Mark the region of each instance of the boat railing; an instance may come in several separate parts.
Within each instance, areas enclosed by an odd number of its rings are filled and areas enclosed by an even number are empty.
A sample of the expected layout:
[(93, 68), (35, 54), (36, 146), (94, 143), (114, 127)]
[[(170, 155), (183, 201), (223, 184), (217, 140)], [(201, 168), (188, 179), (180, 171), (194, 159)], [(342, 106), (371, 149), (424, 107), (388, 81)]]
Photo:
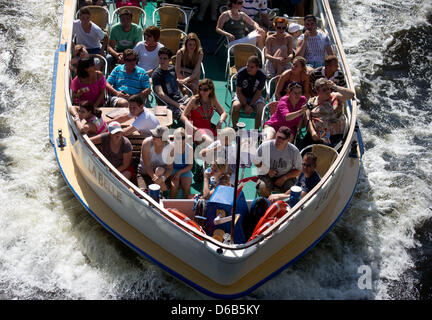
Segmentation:
[[(357, 111), (357, 106), (355, 97), (350, 101), (346, 101), (351, 105), (350, 112), (347, 112), (347, 116), (350, 124), (348, 132), (341, 150), (339, 151), (339, 155), (318, 184), (309, 192), (286, 214), (261, 234), (264, 238), (271, 235), (282, 225), (302, 210), (312, 197), (316, 195), (326, 182), (336, 174), (336, 171), (341, 165), (350, 151), (351, 146), (349, 142), (351, 141), (355, 132)], [(323, 22), (323, 27), (326, 27), (329, 31), (336, 46), (341, 62), (342, 67), (346, 77), (348, 88), (354, 90), (354, 87), (351, 74), (347, 65), (346, 57), (342, 47), (341, 41), (331, 12), (330, 6), (327, 0), (323, 0), (314, 2), (320, 7), (317, 11), (321, 13), (321, 19)], [(328, 24), (324, 24), (326, 20)]]

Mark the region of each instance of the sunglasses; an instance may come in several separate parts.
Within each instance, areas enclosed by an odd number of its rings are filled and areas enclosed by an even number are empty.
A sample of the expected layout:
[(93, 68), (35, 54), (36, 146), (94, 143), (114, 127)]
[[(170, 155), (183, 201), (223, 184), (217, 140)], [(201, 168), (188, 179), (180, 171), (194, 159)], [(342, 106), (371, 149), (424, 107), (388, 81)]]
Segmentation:
[(123, 59), (127, 62), (132, 62), (137, 60), (134, 58), (125, 58), (127, 59)]
[(199, 92), (200, 91), (208, 92), (209, 90), (209, 88), (199, 88)]
[(277, 26), (276, 29), (281, 30), (286, 29), (286, 26)]
[(313, 165), (312, 164), (302, 163), (302, 167), (303, 166), (307, 168), (311, 168)]
[(243, 1), (240, 1), (235, 4), (239, 5), (242, 5), (243, 3)]

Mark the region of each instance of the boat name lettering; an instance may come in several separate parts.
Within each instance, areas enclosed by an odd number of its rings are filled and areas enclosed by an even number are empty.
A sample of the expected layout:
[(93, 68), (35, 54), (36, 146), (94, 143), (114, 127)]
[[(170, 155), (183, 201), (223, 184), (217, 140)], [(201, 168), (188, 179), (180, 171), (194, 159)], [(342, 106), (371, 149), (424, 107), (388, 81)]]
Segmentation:
[(88, 163), (88, 167), (90, 172), (93, 176), (97, 178), (98, 181), (100, 186), (106, 191), (115, 199), (121, 203), (123, 204), (121, 191), (113, 185), (97, 167), (97, 166), (93, 164), (91, 160), (89, 159)]

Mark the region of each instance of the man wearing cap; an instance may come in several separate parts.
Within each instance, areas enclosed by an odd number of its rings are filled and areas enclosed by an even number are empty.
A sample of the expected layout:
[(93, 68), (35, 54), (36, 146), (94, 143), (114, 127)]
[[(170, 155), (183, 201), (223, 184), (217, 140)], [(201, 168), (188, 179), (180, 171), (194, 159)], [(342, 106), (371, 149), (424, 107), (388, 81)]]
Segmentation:
[(285, 126), (279, 128), (276, 134), (276, 138), (274, 139), (263, 142), (258, 148), (255, 157), (254, 162), (258, 169), (259, 174), (258, 177), (259, 179), (256, 186), (258, 190), (259, 195), (265, 197), (269, 197), (274, 187), (277, 187), (280, 191), (285, 192), (293, 186), (302, 169), (302, 159), (299, 150), (292, 144), (288, 141), (292, 138), (291, 130)]
[[(295, 185), (301, 187), (302, 191), (301, 194), (301, 198), (303, 197), (311, 190), (320, 182), (321, 178), (319, 174), (316, 170), (317, 156), (312, 152), (307, 152), (303, 158), (302, 167), (302, 171), (299, 176)], [(289, 197), (290, 193), (290, 189), (284, 193), (275, 194), (271, 194), (268, 198), (270, 202), (274, 202), (279, 200), (283, 200)]]
[(173, 170), (174, 150), (172, 143), (168, 141), (169, 129), (165, 126), (160, 125), (153, 129), (150, 130), (152, 136), (144, 139), (141, 148), (141, 152), (140, 161), (138, 166), (137, 181), (138, 187), (145, 192), (150, 184), (158, 184), (162, 192), (167, 190), (167, 187), (165, 183), (166, 179), (170, 177)]
[(143, 35), (143, 30), (139, 25), (132, 23), (132, 15), (131, 11), (126, 8), (121, 10), (120, 11), (119, 16), (120, 22), (116, 24), (111, 28), (108, 45), (108, 54), (107, 59), (109, 66), (108, 72), (110, 72), (116, 63), (124, 63), (123, 58), (124, 60), (123, 52), (127, 49), (133, 49), (138, 42), (142, 41)]
[(123, 130), (124, 135), (128, 136), (132, 134), (137, 131), (143, 136), (147, 137), (151, 135), (150, 130), (156, 128), (160, 123), (158, 119), (154, 114), (154, 113), (145, 108), (141, 98), (139, 95), (133, 95), (128, 99), (129, 109), (129, 113), (126, 115), (119, 116), (110, 121), (117, 121), (121, 123), (125, 122), (131, 119), (135, 119), (133, 123), (129, 126)]
[(111, 122), (108, 127), (108, 132), (100, 134), (89, 139), (96, 145), (101, 144), (101, 152), (110, 163), (129, 180), (134, 180), (135, 172), (131, 163), (132, 155), (132, 147), (131, 143), (128, 138), (123, 136), (123, 131), (119, 122)]
[(120, 107), (124, 108), (128, 107), (128, 100), (131, 95), (139, 95), (143, 103), (144, 103), (151, 91), (149, 77), (144, 69), (137, 66), (138, 58), (138, 54), (131, 49), (126, 49), (124, 52), (124, 61), (125, 63), (114, 68), (107, 79), (106, 87), (110, 97), (108, 103), (111, 107)]
[(306, 31), (298, 38), (297, 48), (296, 52), (296, 56), (303, 56), (306, 60), (308, 65), (312, 65), (312, 68), (316, 68), (324, 65), (324, 62), (326, 55), (333, 55), (330, 38), (323, 32), (317, 29), (317, 25), (318, 26), (316, 17), (312, 15), (307, 15), (304, 19), (304, 23)]

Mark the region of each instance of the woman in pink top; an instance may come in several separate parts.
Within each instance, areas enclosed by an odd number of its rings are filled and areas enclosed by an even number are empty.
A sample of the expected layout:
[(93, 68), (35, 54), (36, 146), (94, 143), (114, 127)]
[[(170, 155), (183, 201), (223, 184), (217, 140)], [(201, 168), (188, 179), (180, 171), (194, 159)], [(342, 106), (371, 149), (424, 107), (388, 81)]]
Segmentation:
[(143, 9), (146, 5), (146, 0), (116, 0), (116, 8), (122, 7), (125, 6), (135, 6), (140, 7), (140, 2), (142, 2), (142, 7)]
[(306, 97), (302, 95), (302, 86), (295, 82), (291, 82), (288, 87), (288, 94), (282, 97), (278, 102), (276, 110), (268, 121), (264, 123), (263, 130), (265, 140), (274, 139), (276, 133), (280, 127), (287, 126), (291, 131), (295, 138), (298, 129), (301, 124), (302, 116), (306, 111)]
[(72, 99), (74, 104), (77, 105), (82, 101), (88, 101), (96, 107), (103, 106), (106, 87), (106, 80), (102, 72), (97, 70), (95, 66), (94, 57), (87, 58), (78, 60), (77, 71), (77, 76), (71, 81)]

